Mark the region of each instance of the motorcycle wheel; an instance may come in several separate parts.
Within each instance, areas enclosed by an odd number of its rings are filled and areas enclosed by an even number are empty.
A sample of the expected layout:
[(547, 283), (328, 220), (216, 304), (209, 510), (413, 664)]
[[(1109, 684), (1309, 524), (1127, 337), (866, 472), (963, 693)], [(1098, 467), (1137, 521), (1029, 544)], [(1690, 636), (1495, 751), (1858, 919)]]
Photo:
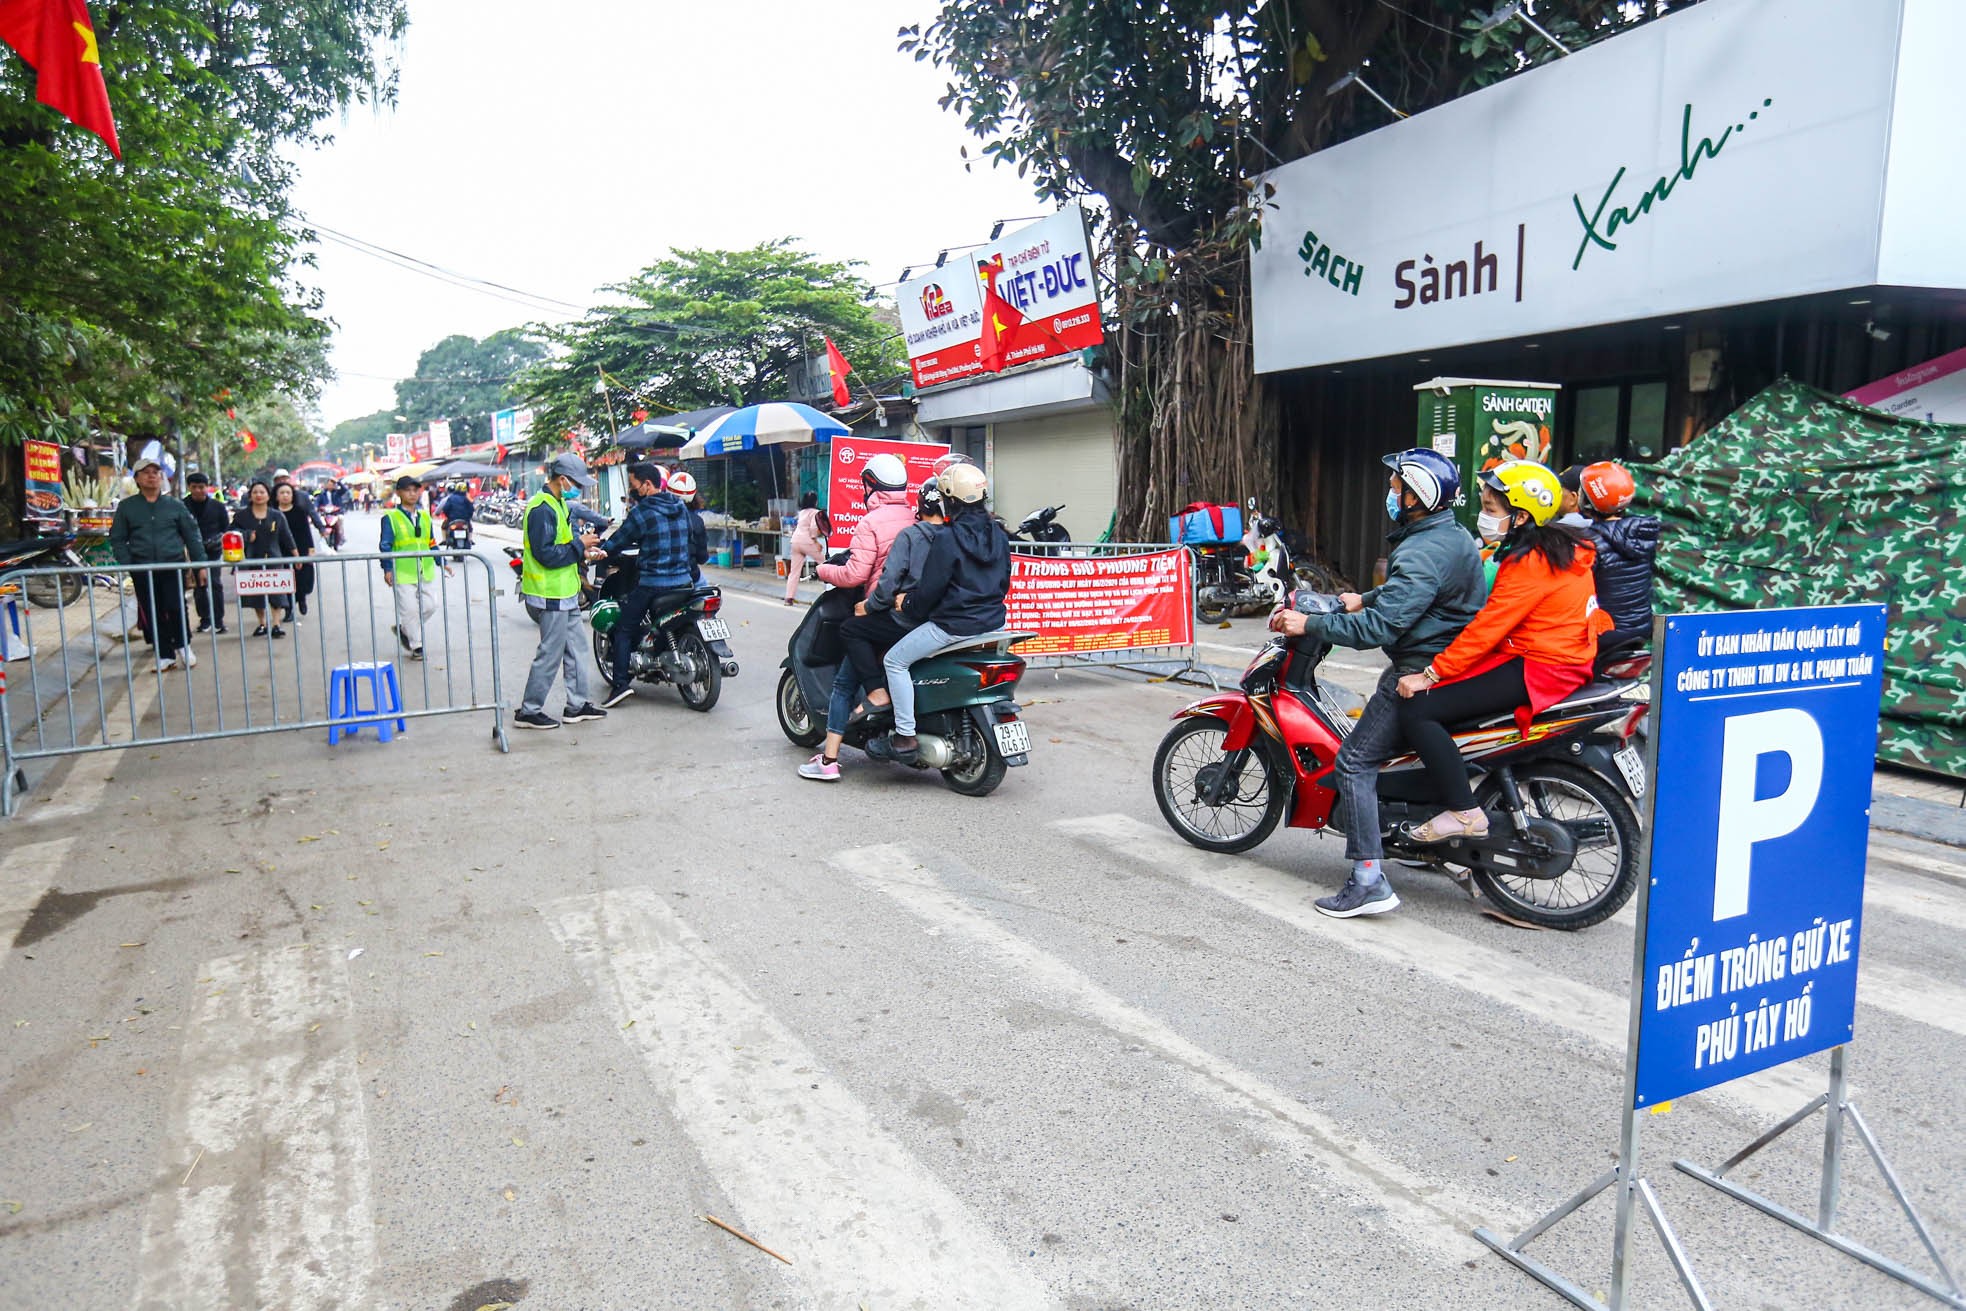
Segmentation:
[(1203, 601), (1198, 594), (1196, 606), (1197, 617), (1201, 622), (1212, 625), (1217, 624), (1228, 618), (1234, 608), (1231, 604)]
[(1271, 740), (1260, 736), (1251, 742), (1251, 758), (1245, 762), (1235, 795), (1222, 807), (1207, 806), (1200, 795), (1226, 761), (1222, 746), (1228, 727), (1221, 719), (1209, 718), (1183, 720), (1166, 734), (1156, 754), (1153, 767), (1153, 792), (1165, 820), (1184, 841), (1208, 851), (1229, 853), (1245, 851), (1262, 843), (1282, 820), (1290, 793), (1289, 774)]
[[(67, 607), (82, 596), (86, 579), (80, 575), (64, 575), (52, 577), (43, 575), (27, 579), (22, 589), (31, 607), (46, 609)], [(63, 560), (58, 563), (66, 565), (74, 562)]]
[[(960, 769), (950, 768), (940, 771), (947, 785), (959, 794), (970, 796), (985, 796), (994, 791), (1002, 782), (1007, 772), (1007, 764), (992, 734), (984, 734), (982, 739), (983, 753), (981, 758)], [(966, 735), (972, 735), (976, 732), (972, 721), (963, 728)]]
[[(1595, 773), (1559, 762), (1536, 762), (1514, 769), (1517, 787), (1532, 817), (1560, 825), (1570, 832), (1578, 850), (1569, 869), (1555, 879), (1497, 874), (1476, 867), (1472, 875), (1483, 892), (1504, 912), (1542, 927), (1573, 931), (1597, 925), (1617, 913), (1630, 899), (1638, 885), (1639, 820), (1615, 785)], [(1499, 785), (1492, 778), (1479, 790), (1478, 801), (1504, 824), (1508, 823)]]
[(701, 673), (701, 677), (692, 683), (677, 683), (677, 689), (687, 707), (700, 712), (706, 712), (713, 708), (720, 697), (722, 678), (720, 665), (693, 626), (677, 636), (676, 645), (678, 653)]
[(816, 718), (806, 703), (801, 687), (792, 671), (784, 670), (781, 676), (776, 695), (776, 708), (781, 730), (792, 743), (803, 748), (810, 748), (822, 742), (825, 735), (824, 721)]

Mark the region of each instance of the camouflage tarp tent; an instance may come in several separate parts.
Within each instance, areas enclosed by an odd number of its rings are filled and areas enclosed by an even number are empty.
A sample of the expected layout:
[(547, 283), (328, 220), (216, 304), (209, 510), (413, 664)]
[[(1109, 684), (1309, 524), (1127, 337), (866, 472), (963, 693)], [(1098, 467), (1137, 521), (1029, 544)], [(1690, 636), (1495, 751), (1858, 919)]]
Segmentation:
[(1891, 611), (1879, 758), (1892, 762), (1966, 778), (1966, 427), (1901, 419), (1786, 379), (1762, 391), (1711, 431), (1646, 471), (1638, 508), (1665, 521), (1658, 568), (1661, 612), (1887, 602)]

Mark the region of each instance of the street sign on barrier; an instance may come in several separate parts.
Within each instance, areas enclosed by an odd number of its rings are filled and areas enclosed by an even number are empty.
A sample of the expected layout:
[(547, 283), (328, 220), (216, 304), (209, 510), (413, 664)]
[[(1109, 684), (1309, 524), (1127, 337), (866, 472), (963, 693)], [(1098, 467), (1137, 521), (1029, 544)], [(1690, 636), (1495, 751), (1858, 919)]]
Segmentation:
[[(1712, 1305), (1639, 1163), (1640, 1116), (1683, 1096), (1830, 1048), (1829, 1088), (1713, 1171), (1680, 1160), (1678, 1169), (1952, 1306), (1966, 1309), (1966, 1295), (1847, 1092), (1847, 1047), (1853, 1036), (1874, 754), (1881, 696), (1887, 610), (1875, 604), (1672, 616), (1655, 621), (1647, 805), (1618, 1164), (1511, 1240), (1480, 1228), (1475, 1235), (1499, 1254), (1582, 1309), (1607, 1305), (1523, 1249), (1607, 1188), (1618, 1193), (1608, 1307), (1623, 1311), (1630, 1291), (1635, 1217), (1643, 1207), (1690, 1302), (1705, 1311)], [(1861, 1139), (1939, 1273), (1928, 1278), (1842, 1235), (1836, 1228), (1846, 1127)], [(1825, 1144), (1816, 1218), (1812, 1221), (1725, 1178), (1729, 1171), (1820, 1110), (1825, 1111)]]

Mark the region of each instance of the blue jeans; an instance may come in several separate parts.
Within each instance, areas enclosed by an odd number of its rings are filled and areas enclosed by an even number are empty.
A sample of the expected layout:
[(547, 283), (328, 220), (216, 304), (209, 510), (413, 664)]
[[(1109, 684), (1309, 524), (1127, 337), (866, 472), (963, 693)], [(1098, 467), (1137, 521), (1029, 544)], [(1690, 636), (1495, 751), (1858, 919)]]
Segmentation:
[(843, 734), (860, 690), (859, 682), (851, 662), (842, 658), (837, 667), (831, 690), (826, 725), (828, 733)]
[(957, 640), (957, 636), (950, 634), (933, 622), (924, 622), (901, 637), (887, 652), (883, 660), (894, 717), (894, 732), (901, 736), (913, 736), (916, 730), (915, 713), (915, 690), (908, 668), (917, 660)]
[(1399, 753), (1403, 740), (1399, 724), (1400, 699), (1395, 689), (1400, 673), (1388, 668), (1340, 748), (1334, 764), (1335, 784), (1343, 811), (1347, 858), (1354, 861), (1383, 859), (1377, 784), (1381, 767)]

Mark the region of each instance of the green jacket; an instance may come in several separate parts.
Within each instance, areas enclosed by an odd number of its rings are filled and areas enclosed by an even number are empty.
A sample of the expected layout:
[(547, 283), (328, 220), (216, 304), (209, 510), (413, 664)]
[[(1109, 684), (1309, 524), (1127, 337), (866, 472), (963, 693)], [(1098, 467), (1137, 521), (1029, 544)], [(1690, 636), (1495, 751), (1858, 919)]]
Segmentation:
[(1364, 608), (1353, 614), (1307, 615), (1307, 632), (1334, 644), (1359, 649), (1384, 648), (1396, 669), (1403, 673), (1421, 669), (1450, 644), (1481, 608), (1486, 592), (1479, 552), (1474, 538), (1457, 523), (1451, 508), (1420, 518), (1392, 532), (1387, 582), (1363, 594)]
[(199, 528), (189, 511), (179, 499), (161, 494), (153, 504), (139, 494), (123, 497), (116, 506), (109, 534), (109, 543), (116, 560), (124, 564), (160, 563), (184, 560), (203, 562), (206, 558)]

